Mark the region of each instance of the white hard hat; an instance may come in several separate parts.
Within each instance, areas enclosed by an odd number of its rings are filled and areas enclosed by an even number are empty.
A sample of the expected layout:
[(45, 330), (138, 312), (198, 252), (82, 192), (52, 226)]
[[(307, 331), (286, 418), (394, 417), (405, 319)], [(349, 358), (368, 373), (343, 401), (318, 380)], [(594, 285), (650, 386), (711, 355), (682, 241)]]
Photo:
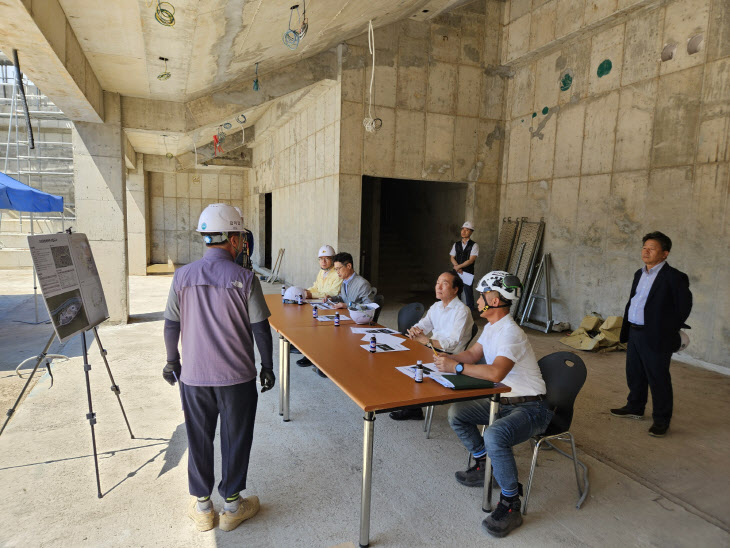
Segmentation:
[(207, 206), (200, 215), (197, 228), (197, 232), (208, 233), (216, 233), (239, 232), (243, 232), (243, 220), (241, 216), (234, 207), (226, 204), (218, 203)]
[(235, 206), (234, 207), (234, 208), (238, 213), (241, 217), (243, 220), (243, 215), (242, 211), (239, 207)]
[(297, 301), (299, 296), (301, 296), (302, 300), (306, 299), (306, 290), (300, 287), (292, 286), (285, 290), (284, 297), (285, 300)]
[(318, 257), (333, 257), (335, 256), (335, 252), (333, 248), (329, 245), (325, 245), (320, 248), (318, 253)]
[(679, 347), (678, 351), (681, 351), (685, 350), (688, 346), (690, 342), (690, 340), (688, 335), (684, 330), (680, 330), (679, 333), (681, 341), (680, 347)]
[(485, 275), (480, 281), (477, 287), (477, 291), (484, 293), (490, 291), (497, 291), (505, 300), (512, 300), (519, 297), (522, 285), (518, 277), (504, 271), (492, 271)]
[(471, 222), (467, 221), (462, 225), (462, 228), (466, 228), (471, 230), (474, 231), (474, 226)]

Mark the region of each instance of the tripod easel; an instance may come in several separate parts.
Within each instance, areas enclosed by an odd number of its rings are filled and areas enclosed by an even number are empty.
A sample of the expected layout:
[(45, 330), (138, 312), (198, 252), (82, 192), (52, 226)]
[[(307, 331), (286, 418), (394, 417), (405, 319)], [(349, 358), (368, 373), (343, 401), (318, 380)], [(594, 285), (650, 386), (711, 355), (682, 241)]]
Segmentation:
[[(90, 425), (94, 459), (98, 499), (103, 497), (101, 490), (99, 472), (98, 459), (95, 435), (96, 414), (93, 410), (89, 373), (92, 367), (89, 363), (86, 336), (86, 331), (81, 331), (81, 338), (89, 413), (85, 414)], [(7, 411), (7, 417), (0, 431), (1, 435), (15, 412), (40, 364), (45, 360), (49, 349), (56, 335), (55, 331), (49, 339), (42, 352), (38, 355), (36, 363), (13, 407)], [(130, 434), (131, 439), (135, 439), (133, 434), (120, 398), (120, 389), (114, 379), (106, 356), (107, 352), (103, 347), (100, 340), (97, 327), (93, 327), (94, 335), (112, 385), (110, 389), (116, 396), (124, 419)]]

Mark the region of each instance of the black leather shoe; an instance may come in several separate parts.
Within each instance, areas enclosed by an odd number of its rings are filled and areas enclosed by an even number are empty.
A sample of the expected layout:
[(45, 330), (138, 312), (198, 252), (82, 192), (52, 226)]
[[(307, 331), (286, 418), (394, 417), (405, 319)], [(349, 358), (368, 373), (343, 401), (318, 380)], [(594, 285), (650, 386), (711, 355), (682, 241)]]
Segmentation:
[(301, 354), (301, 350), (300, 352), (295, 346), (291, 345), (290, 346), (290, 352), (293, 353), (297, 354)]
[(307, 367), (312, 365), (312, 363), (307, 357), (303, 357), (296, 361), (297, 365), (301, 367)]
[(623, 418), (630, 418), (639, 420), (643, 418), (643, 412), (637, 414), (635, 411), (631, 410), (626, 406), (625, 407), (610, 410), (611, 415)]
[(660, 424), (655, 422), (649, 429), (649, 435), (655, 437), (664, 437), (668, 430), (670, 424)]
[(313, 369), (313, 371), (323, 378), (328, 378), (327, 375), (318, 368), (315, 366)]
[(397, 421), (410, 420), (420, 420), (424, 419), (424, 415), (421, 408), (416, 408), (414, 409), (405, 409), (394, 411), (389, 413), (390, 418)]

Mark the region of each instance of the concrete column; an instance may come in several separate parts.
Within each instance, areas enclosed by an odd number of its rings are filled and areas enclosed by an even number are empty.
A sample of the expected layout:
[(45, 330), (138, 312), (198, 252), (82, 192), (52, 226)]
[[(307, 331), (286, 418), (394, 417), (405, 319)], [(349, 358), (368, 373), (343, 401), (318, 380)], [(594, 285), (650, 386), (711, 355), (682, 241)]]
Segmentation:
[(147, 275), (147, 266), (150, 262), (149, 232), (148, 179), (144, 167), (144, 154), (136, 154), (136, 169), (127, 171), (126, 200), (127, 240), (129, 275)]
[(76, 121), (73, 136), (74, 169), (76, 213), (77, 219), (76, 230), (86, 234), (91, 245), (104, 290), (111, 323), (126, 323), (129, 315), (126, 208), (126, 168), (124, 158), (124, 142), (121, 121), (120, 95), (104, 92), (105, 122), (101, 124)]

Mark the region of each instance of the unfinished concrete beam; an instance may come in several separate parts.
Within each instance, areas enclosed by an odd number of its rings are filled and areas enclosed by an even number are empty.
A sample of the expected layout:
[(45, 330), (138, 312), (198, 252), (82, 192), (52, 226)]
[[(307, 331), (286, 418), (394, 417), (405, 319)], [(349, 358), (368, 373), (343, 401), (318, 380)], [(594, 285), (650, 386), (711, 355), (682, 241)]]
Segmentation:
[(47, 0), (43, 2), (32, 2), (28, 0), (3, 0), (0, 21), (0, 49), (11, 58), (13, 49), (18, 49), (20, 68), (67, 117), (73, 121), (104, 123), (104, 105), (103, 90), (57, 0)]
[(186, 104), (199, 125), (205, 125), (205, 119), (206, 113), (230, 106), (239, 109), (249, 109), (264, 103), (325, 80), (337, 81), (339, 70), (338, 54), (336, 50), (329, 50), (271, 72), (260, 72), (258, 77), (260, 85), (258, 92), (254, 90), (250, 79), (235, 82), (218, 91)]

